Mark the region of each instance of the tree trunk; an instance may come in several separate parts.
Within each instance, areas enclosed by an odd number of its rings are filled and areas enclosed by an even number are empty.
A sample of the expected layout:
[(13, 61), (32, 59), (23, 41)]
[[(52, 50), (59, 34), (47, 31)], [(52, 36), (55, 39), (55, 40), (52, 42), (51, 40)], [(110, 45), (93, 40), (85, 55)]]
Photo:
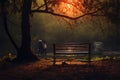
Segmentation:
[(28, 61), (32, 61), (37, 60), (37, 57), (32, 53), (31, 48), (31, 41), (30, 26), (30, 16), (29, 15), (31, 11), (31, 0), (23, 0), (22, 12), (21, 19), (22, 17), (21, 21), (22, 19), (21, 23), (22, 37), (21, 47), (17, 56), (17, 59), (20, 61), (25, 61), (23, 62)]

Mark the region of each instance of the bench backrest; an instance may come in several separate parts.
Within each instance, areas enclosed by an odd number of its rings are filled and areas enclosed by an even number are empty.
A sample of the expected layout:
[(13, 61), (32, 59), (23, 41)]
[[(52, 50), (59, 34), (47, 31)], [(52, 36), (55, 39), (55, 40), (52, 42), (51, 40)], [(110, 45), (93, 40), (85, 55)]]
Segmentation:
[(54, 52), (57, 53), (76, 53), (74, 54), (79, 53), (84, 53), (82, 54), (87, 53), (91, 52), (90, 51), (90, 43), (56, 43), (58, 44), (54, 44)]

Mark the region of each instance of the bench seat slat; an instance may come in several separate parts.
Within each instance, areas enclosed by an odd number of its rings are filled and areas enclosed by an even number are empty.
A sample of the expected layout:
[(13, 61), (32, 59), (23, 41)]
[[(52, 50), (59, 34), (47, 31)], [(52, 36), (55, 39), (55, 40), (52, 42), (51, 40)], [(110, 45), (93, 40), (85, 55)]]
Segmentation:
[(82, 52), (86, 53), (90, 53), (89, 52), (88, 50), (56, 50), (56, 53), (61, 53), (59, 52), (64, 53), (64, 52), (73, 53), (77, 53), (75, 52), (80, 53), (84, 53)]
[(58, 51), (60, 52), (57, 51), (56, 53), (87, 53), (88, 54), (90, 52), (86, 51), (79, 51), (81, 52), (75, 51), (71, 52), (65, 51)]

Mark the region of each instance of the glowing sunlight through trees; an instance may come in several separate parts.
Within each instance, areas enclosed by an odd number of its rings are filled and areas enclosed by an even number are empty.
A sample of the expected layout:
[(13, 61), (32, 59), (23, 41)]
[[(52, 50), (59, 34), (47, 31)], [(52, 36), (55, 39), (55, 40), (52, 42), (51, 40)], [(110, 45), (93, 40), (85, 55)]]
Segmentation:
[(77, 17), (84, 14), (83, 13), (82, 11), (84, 10), (83, 4), (82, 6), (83, 0), (58, 0), (58, 1), (55, 7), (54, 6), (55, 13), (58, 13), (69, 16), (75, 18), (73, 17)]

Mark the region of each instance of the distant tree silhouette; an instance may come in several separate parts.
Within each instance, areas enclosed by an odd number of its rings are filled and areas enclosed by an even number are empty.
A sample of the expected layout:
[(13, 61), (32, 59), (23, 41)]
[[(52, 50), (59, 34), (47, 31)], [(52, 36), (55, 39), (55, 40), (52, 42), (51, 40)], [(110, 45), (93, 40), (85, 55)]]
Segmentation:
[(113, 44), (114, 42), (113, 49), (118, 50), (120, 49), (120, 5), (119, 7), (120, 3), (120, 0), (106, 0), (106, 3), (103, 4), (104, 8), (103, 7), (103, 12), (105, 16), (105, 18), (106, 16), (108, 20), (112, 22), (111, 23), (115, 24), (114, 25), (113, 33), (114, 37), (110, 37), (113, 39), (112, 42)]
[(14, 46), (18, 53), (18, 49), (19, 50), (15, 42), (10, 34), (8, 27), (7, 19), (7, 15), (6, 11), (7, 13), (6, 8), (7, 4), (6, 6), (7, 0), (1, 0), (0, 3), (1, 13), (3, 21), (3, 24), (6, 32), (10, 40)]

